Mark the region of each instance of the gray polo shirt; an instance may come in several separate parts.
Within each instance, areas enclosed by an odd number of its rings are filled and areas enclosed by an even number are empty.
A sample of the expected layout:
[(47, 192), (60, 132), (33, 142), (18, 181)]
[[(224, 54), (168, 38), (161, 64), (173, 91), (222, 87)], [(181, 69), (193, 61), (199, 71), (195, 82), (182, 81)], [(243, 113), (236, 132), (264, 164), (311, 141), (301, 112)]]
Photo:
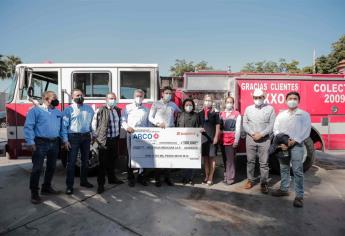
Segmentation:
[(273, 132), (273, 128), (275, 119), (275, 113), (274, 109), (271, 105), (267, 104), (264, 104), (260, 106), (256, 106), (255, 104), (248, 106), (245, 111), (243, 118), (243, 127), (246, 133), (250, 135), (255, 134), (253, 133), (258, 132), (263, 136), (269, 135)]

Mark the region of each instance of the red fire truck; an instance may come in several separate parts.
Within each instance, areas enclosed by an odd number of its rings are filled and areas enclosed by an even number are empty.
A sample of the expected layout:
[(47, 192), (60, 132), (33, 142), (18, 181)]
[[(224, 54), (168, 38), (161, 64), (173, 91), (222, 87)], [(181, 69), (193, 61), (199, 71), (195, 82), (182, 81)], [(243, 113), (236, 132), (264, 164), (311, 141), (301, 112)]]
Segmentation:
[[(185, 74), (182, 88), (176, 90), (176, 97), (177, 101), (187, 97), (202, 101), (204, 93), (213, 93), (216, 98), (215, 108), (220, 109), (220, 103), (225, 96), (230, 95), (234, 96), (236, 101), (236, 108), (243, 114), (245, 107), (252, 103), (251, 93), (256, 88), (261, 88), (267, 92), (267, 102), (273, 105), (277, 111), (285, 109), (284, 98), (286, 93), (293, 90), (301, 93), (301, 108), (307, 111), (311, 114), (313, 128), (310, 137), (306, 142), (305, 170), (311, 166), (314, 158), (314, 149), (323, 150), (345, 149), (345, 75), (291, 74), (268, 74), (246, 73), (212, 72), (195, 72)], [(91, 104), (94, 109), (103, 104), (106, 92), (113, 91), (118, 95), (119, 105), (122, 109), (126, 104), (132, 102), (133, 91), (137, 88), (141, 88), (146, 92), (145, 105), (150, 107), (153, 102), (159, 99), (160, 82), (157, 64), (21, 64), (16, 67), (15, 78), (6, 107), (8, 127), (8, 142), (6, 146), (6, 151), (11, 159), (18, 158), (31, 155), (24, 141), (23, 127), (28, 109), (32, 106), (32, 99), (39, 100), (43, 92), (49, 90), (56, 92), (61, 102), (60, 110), (71, 103), (70, 91), (74, 88), (82, 89), (85, 93), (85, 102)], [(243, 141), (237, 154), (245, 154)], [(91, 167), (98, 164), (90, 161)], [(121, 137), (124, 137), (125, 132), (121, 131)], [(125, 151), (125, 147), (118, 150)], [(202, 102), (198, 102), (199, 107)]]
[[(40, 101), (42, 93), (49, 90), (53, 91), (57, 94), (61, 104), (58, 108), (62, 110), (71, 103), (70, 91), (75, 88), (81, 89), (85, 94), (85, 102), (91, 105), (95, 109), (105, 103), (104, 99), (106, 94), (111, 91), (115, 92), (118, 97), (119, 107), (122, 108), (128, 103), (133, 102), (133, 93), (136, 88), (142, 88), (145, 92), (144, 104), (149, 107), (152, 102), (157, 100), (159, 95), (159, 73), (157, 64), (55, 64), (23, 64), (17, 65), (15, 77), (8, 101), (6, 106), (8, 126), (7, 128), (8, 138), (8, 142), (6, 146), (6, 151), (11, 159), (20, 158), (31, 154), (25, 142), (23, 132), (23, 127), (28, 109), (33, 106), (33, 101)], [(91, 158), (89, 163), (91, 168), (97, 166), (96, 158)], [(64, 164), (66, 160), (63, 150), (60, 155)], [(120, 136), (124, 138), (126, 132), (122, 131)], [(126, 151), (126, 148), (120, 148), (121, 151)]]
[[(202, 101), (203, 97), (206, 93), (215, 95), (215, 109), (221, 109), (221, 104), (225, 97), (231, 94), (235, 99), (235, 106), (243, 116), (245, 108), (253, 103), (252, 96), (253, 89), (259, 88), (267, 92), (266, 102), (274, 106), (276, 113), (287, 108), (285, 104), (285, 95), (291, 91), (298, 91), (301, 96), (301, 101), (300, 108), (305, 110), (310, 113), (312, 122), (312, 130), (309, 139), (306, 140), (305, 147), (304, 170), (309, 169), (313, 162), (314, 158), (314, 150), (345, 150), (345, 74), (296, 74), (276, 73), (272, 74), (264, 73), (241, 73), (219, 72), (191, 72), (185, 74), (183, 78), (183, 87), (178, 89), (176, 94), (179, 100), (189, 97), (193, 98), (197, 102), (198, 106), (202, 106)], [(238, 151), (238, 155), (245, 154), (244, 140), (243, 138)], [(271, 168), (278, 168), (277, 163), (272, 160), (271, 164)]]

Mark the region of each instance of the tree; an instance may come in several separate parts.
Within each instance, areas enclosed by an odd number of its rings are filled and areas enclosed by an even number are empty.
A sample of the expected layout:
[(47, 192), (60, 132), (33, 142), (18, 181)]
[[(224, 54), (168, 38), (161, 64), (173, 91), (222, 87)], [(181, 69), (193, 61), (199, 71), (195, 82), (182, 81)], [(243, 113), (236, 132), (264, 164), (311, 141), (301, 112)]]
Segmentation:
[(255, 63), (246, 63), (244, 67), (243, 67), (241, 71), (244, 72), (254, 72), (256, 69), (255, 65), (253, 64)]
[(213, 67), (208, 65), (209, 64), (205, 61), (203, 61), (199, 62), (199, 63), (195, 65), (195, 70), (213, 70)]
[(184, 59), (176, 59), (174, 65), (170, 67), (171, 76), (184, 76), (182, 75), (186, 72), (192, 72), (196, 70), (209, 70), (213, 69), (211, 65), (210, 67), (206, 61), (202, 61), (194, 65), (193, 61), (188, 62)]
[(9, 56), (3, 57), (3, 55), (0, 55), (0, 78), (3, 79), (13, 77), (15, 73), (15, 69), (16, 65), (22, 63), (21, 59), (18, 57), (13, 55)]
[(248, 63), (243, 67), (241, 71), (244, 72), (248, 72), (269, 73), (300, 73), (303, 71), (302, 70), (298, 68), (299, 62), (296, 60), (292, 60), (291, 62), (287, 62), (286, 59), (281, 58), (278, 63), (273, 61), (263, 61)]
[(7, 67), (5, 61), (1, 58), (3, 58), (3, 55), (0, 55), (0, 78), (2, 79), (6, 78), (7, 71)]
[(317, 58), (316, 61), (316, 72), (319, 73), (325, 74), (330, 73), (337, 73), (337, 69), (336, 68), (338, 64), (341, 60), (345, 59), (345, 35), (343, 35), (339, 40), (333, 43), (331, 47), (332, 49), (330, 53), (327, 56), (323, 55)]
[(7, 77), (13, 77), (15, 73), (15, 69), (18, 64), (22, 63), (21, 59), (19, 57), (12, 55), (8, 56), (7, 57), (5, 60), (6, 65), (7, 69)]

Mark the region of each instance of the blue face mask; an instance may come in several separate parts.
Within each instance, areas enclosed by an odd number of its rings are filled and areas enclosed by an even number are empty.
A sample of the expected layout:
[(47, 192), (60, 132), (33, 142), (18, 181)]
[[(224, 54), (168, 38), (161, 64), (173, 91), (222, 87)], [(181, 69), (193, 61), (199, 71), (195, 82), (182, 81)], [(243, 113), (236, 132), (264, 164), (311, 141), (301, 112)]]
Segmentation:
[(164, 94), (163, 99), (168, 102), (171, 100), (172, 95), (170, 94)]
[(113, 100), (109, 100), (107, 101), (107, 105), (112, 108), (116, 106), (117, 102), (115, 99)]

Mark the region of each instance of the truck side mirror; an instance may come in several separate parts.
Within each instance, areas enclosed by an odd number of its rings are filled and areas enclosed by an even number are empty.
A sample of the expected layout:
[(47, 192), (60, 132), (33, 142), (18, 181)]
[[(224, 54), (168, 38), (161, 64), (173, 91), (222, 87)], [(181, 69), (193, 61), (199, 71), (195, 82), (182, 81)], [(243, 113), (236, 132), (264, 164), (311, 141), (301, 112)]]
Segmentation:
[(34, 93), (34, 88), (31, 86), (29, 86), (28, 89), (27, 94), (30, 98), (33, 97)]

